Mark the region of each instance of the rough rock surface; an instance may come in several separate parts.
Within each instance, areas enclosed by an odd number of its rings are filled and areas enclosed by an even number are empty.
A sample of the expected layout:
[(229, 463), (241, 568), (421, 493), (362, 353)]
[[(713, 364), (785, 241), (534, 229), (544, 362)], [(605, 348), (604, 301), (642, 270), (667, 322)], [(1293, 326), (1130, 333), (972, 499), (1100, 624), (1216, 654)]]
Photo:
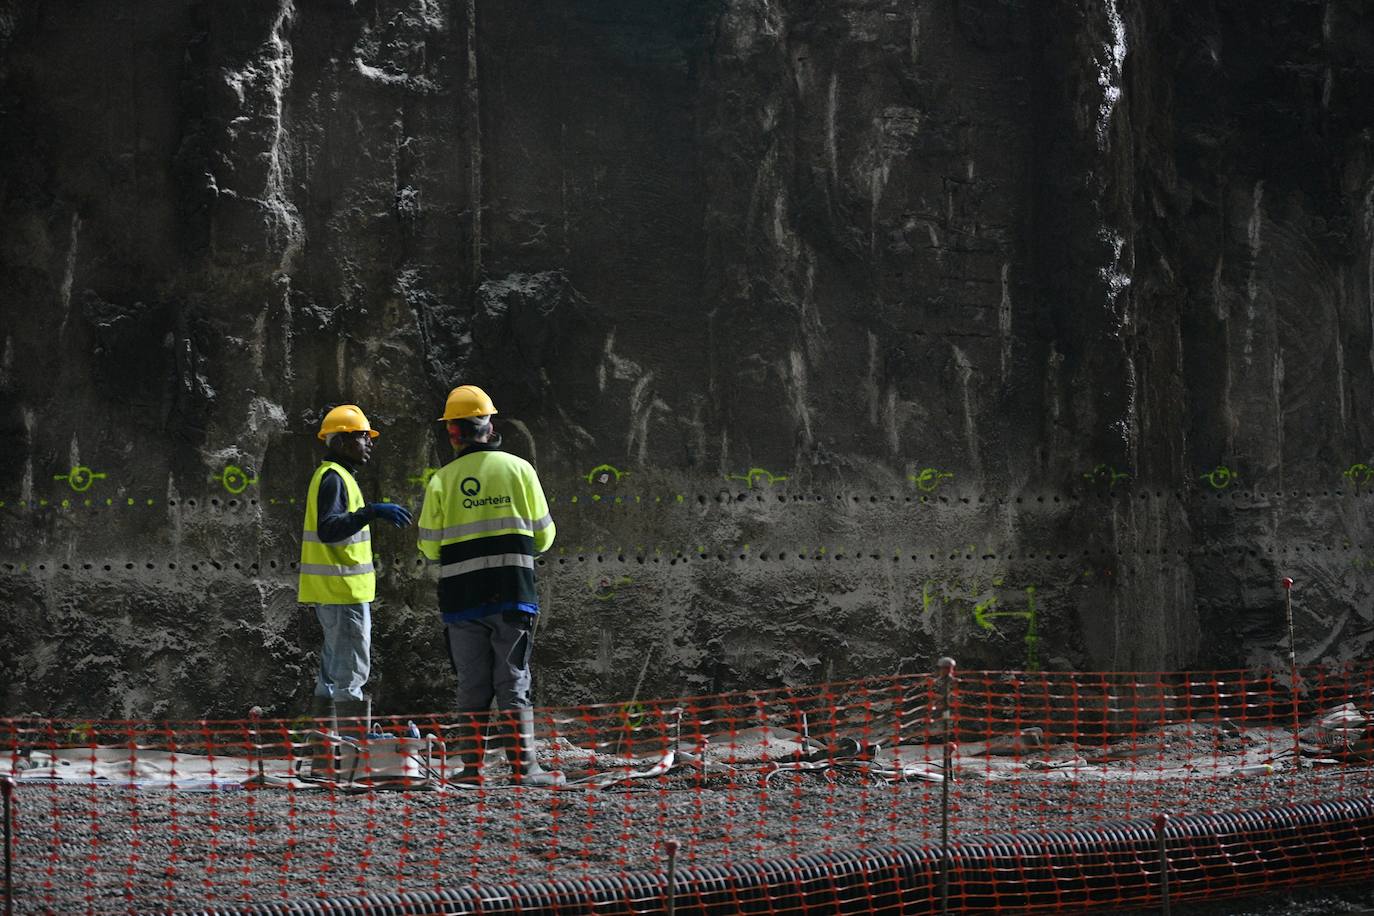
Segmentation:
[[(508, 446), (538, 464), (561, 536), (541, 571), (545, 607), (537, 689), (541, 701), (613, 700), (927, 669), (944, 653), (972, 666), (1128, 669), (1267, 665), (1286, 660), (1282, 575), (1291, 575), (1301, 662), (1368, 657), (1374, 638), (1367, 531), (1374, 459), (1374, 25), (1356, 0), (1146, 3), (1141, 0), (719, 0), (507, 2), (468, 0), (151, 0), (101, 4), (0, 1), (0, 532), (4, 710), (124, 716), (240, 714), (255, 701), (275, 714), (299, 709), (311, 675), (316, 629), (293, 601), (302, 495), (317, 454), (313, 430), (329, 404), (359, 402), (384, 432), (365, 491), (409, 502), (447, 450), (432, 419), (451, 385), (476, 381), (494, 393)], [(442, 708), (450, 691), (429, 582), (414, 565), (413, 533), (384, 532), (373, 685), (381, 709)]]

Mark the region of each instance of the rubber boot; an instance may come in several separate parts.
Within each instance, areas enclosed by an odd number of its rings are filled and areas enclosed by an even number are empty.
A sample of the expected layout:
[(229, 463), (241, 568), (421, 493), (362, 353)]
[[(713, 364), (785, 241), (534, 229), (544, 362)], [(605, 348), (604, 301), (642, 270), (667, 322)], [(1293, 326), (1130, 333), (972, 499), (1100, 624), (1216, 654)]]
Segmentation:
[(335, 698), (334, 703), (334, 713), (339, 736), (347, 740), (340, 746), (338, 780), (342, 782), (351, 782), (370, 775), (366, 752), (366, 741), (371, 725), (370, 716), (371, 702), (369, 697), (360, 700)]
[(514, 710), (502, 710), (502, 716), (515, 715), (514, 727), (505, 749), (512, 771), (512, 782), (535, 787), (555, 787), (564, 785), (566, 779), (562, 771), (545, 771), (537, 761), (533, 708), (524, 707)]
[(309, 738), (310, 760), (310, 775), (317, 779), (333, 779), (336, 771), (335, 744), (326, 737), (336, 731), (333, 701), (328, 697), (313, 696), (312, 700), (311, 717), (314, 721), (315, 727)]
[(362, 742), (370, 732), (371, 722), (370, 714), (371, 700), (367, 696), (360, 700), (346, 699), (334, 699), (334, 714), (340, 736), (355, 742)]
[(481, 768), (483, 763), (486, 733), (490, 718), (490, 712), (487, 708), (459, 710), (457, 725), (452, 729), (454, 752), (450, 757), (461, 765), (461, 769), (449, 775), (449, 781), (473, 786), (481, 784)]

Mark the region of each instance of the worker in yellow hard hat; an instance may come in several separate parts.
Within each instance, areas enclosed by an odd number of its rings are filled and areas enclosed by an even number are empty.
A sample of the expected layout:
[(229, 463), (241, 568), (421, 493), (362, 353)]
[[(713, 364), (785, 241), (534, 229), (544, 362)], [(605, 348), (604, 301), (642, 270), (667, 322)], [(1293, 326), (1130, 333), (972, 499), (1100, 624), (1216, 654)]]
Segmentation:
[[(402, 528), (412, 523), (411, 513), (402, 506), (390, 503), (366, 503), (354, 475), (369, 459), (376, 433), (360, 408), (352, 404), (335, 407), (325, 415), (317, 435), (326, 445), (327, 453), (311, 479), (306, 501), (299, 570), (298, 601), (314, 606), (323, 631), (320, 665), (314, 692), (313, 714), (353, 737), (364, 737), (370, 725), (370, 699), (363, 691), (370, 674), (371, 605), (376, 595), (369, 523), (378, 518)], [(312, 767), (325, 766), (332, 756), (317, 749)]]
[(462, 385), (449, 393), (443, 416), (456, 457), (429, 478), (419, 523), (419, 549), (431, 561), (440, 564), (438, 596), (450, 658), (458, 681), (459, 726), (454, 737), (463, 769), (457, 779), (479, 783), (483, 741), (493, 700), (505, 719), (505, 750), (516, 781), (541, 787), (563, 784), (563, 773), (545, 771), (537, 761), (530, 694), (534, 626), (539, 607), (535, 579), (535, 557), (551, 547), (556, 530), (536, 472), (527, 461), (499, 450), (501, 439), (491, 419), (498, 411), (488, 395), (475, 385)]

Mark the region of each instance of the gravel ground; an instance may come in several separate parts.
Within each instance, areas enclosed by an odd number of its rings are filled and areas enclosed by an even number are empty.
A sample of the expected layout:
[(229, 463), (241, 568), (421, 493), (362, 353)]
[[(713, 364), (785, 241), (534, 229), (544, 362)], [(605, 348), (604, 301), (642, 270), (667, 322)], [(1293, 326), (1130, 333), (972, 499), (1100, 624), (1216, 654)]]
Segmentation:
[[(200, 908), (254, 902), (563, 878), (576, 878), (666, 867), (665, 839), (680, 839), (684, 866), (895, 844), (939, 844), (941, 784), (927, 781), (884, 783), (856, 770), (774, 774), (766, 781), (754, 770), (705, 775), (687, 770), (610, 789), (523, 789), (339, 792), (272, 788), (195, 792), (64, 783), (21, 782), (16, 792), (15, 912), (97, 913)], [(997, 779), (991, 763), (981, 778), (969, 774), (951, 785), (952, 837), (1092, 825), (1103, 820), (1248, 808), (1294, 801), (1374, 795), (1374, 768), (1346, 766), (1262, 777), (1225, 776), (1147, 782), (1122, 763), (1113, 778), (1068, 780), (1052, 772)], [(1243, 912), (1176, 908), (1175, 912)]]

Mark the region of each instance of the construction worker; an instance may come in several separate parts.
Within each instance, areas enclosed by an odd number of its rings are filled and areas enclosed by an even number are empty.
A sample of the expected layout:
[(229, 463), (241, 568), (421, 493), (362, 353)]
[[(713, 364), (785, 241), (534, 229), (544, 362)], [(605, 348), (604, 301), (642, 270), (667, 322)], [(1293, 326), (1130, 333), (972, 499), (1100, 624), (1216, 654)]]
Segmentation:
[(450, 657), (458, 681), (457, 702), (460, 722), (455, 737), (463, 770), (458, 780), (478, 784), (485, 736), (493, 700), (503, 715), (506, 734), (503, 744), (516, 781), (527, 785), (554, 786), (564, 783), (563, 773), (543, 770), (536, 759), (530, 691), (534, 626), (539, 609), (535, 578), (535, 557), (550, 548), (556, 532), (538, 477), (529, 462), (499, 450), (501, 439), (490, 418), (498, 411), (486, 393), (474, 385), (462, 385), (448, 395), (443, 416), (456, 457), (432, 475), (426, 487), (419, 525), (419, 549), (429, 561), (439, 563), (438, 599)]
[[(324, 633), (312, 713), (355, 739), (366, 736), (370, 723), (370, 699), (363, 691), (370, 674), (370, 606), (376, 594), (369, 522), (379, 518), (401, 528), (411, 524), (412, 514), (404, 507), (388, 502), (366, 504), (354, 474), (368, 462), (376, 433), (359, 407), (352, 404), (335, 407), (325, 415), (317, 435), (327, 446), (326, 456), (311, 478), (307, 496), (299, 567), (298, 602), (313, 605)], [(322, 759), (317, 748), (316, 765)]]

